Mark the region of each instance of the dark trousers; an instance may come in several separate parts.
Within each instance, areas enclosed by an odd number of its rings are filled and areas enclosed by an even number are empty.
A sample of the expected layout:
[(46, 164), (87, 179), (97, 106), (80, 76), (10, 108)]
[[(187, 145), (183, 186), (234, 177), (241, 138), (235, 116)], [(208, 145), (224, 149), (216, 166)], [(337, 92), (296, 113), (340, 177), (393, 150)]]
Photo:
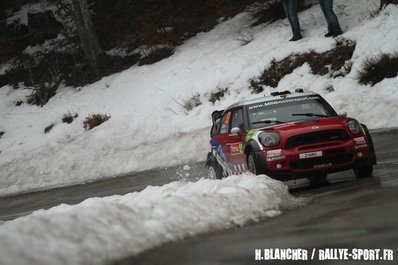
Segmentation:
[(291, 26), (292, 30), (294, 36), (301, 36), (301, 31), (298, 17), (297, 13), (298, 5), (298, 0), (282, 0), (282, 4)]
[(333, 0), (318, 0), (321, 8), (324, 14), (328, 27), (328, 32), (337, 34), (341, 34), (342, 32), (341, 28), (339, 24), (338, 19), (333, 10)]

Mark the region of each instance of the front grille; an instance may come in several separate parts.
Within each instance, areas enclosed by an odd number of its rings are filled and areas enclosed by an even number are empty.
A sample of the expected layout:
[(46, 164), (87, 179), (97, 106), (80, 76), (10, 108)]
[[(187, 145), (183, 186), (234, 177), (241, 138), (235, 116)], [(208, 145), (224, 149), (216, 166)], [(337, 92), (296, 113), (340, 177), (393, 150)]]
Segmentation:
[(288, 139), (286, 143), (285, 148), (293, 148), (299, 146), (311, 144), (321, 143), (325, 143), (333, 141), (345, 141), (349, 139), (349, 137), (344, 130), (331, 130), (329, 131), (324, 131), (305, 134), (293, 136)]
[(345, 154), (343, 155), (334, 156), (326, 157), (320, 157), (305, 159), (293, 161), (290, 164), (292, 169), (297, 170), (307, 169), (318, 168), (325, 168), (331, 166), (348, 163), (353, 160), (353, 155), (351, 154)]
[(341, 149), (335, 149), (323, 151), (323, 155), (325, 156), (338, 155), (344, 155), (345, 153), (345, 149), (343, 148), (339, 148)]

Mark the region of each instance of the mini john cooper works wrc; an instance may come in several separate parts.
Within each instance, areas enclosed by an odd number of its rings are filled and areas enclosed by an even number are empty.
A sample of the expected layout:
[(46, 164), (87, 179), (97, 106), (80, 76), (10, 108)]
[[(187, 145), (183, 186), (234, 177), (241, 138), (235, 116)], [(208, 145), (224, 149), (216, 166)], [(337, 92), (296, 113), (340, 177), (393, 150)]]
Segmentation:
[(287, 91), (273, 93), (269, 96), (235, 103), (226, 109), (212, 112), (213, 125), (211, 131), (211, 151), (208, 155), (206, 164), (209, 170), (209, 177), (219, 179), (229, 175), (241, 173), (248, 170), (255, 174), (265, 174), (273, 178), (281, 180), (289, 180), (297, 178), (309, 178), (312, 182), (324, 181), (328, 173), (352, 169), (358, 178), (371, 176), (376, 159), (373, 143), (367, 127), (345, 114), (338, 115), (332, 107), (318, 94), (296, 89), (295, 94)]

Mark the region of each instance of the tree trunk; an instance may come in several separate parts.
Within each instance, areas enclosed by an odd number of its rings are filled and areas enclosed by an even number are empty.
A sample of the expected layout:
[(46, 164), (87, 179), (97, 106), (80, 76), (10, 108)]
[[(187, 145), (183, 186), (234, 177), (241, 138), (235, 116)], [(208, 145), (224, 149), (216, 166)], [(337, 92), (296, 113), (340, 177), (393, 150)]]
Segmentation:
[(74, 22), (78, 31), (81, 42), (82, 47), (84, 51), (86, 58), (91, 67), (95, 70), (98, 76), (98, 70), (101, 66), (103, 59), (104, 53), (100, 45), (94, 29), (87, 0), (72, 0), (73, 6), (73, 16)]

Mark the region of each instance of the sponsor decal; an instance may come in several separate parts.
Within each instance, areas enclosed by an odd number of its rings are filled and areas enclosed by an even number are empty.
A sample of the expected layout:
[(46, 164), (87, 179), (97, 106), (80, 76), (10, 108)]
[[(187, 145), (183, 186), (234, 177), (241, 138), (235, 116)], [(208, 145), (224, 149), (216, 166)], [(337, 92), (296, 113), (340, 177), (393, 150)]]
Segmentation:
[(357, 137), (359, 138), (354, 138), (355, 144), (355, 149), (359, 149), (366, 148), (368, 147), (365, 137)]
[(359, 145), (366, 144), (366, 141), (364, 137), (357, 137), (359, 138), (354, 138), (354, 140), (358, 146)]
[(329, 167), (334, 165), (331, 163), (325, 163), (323, 164), (314, 165), (313, 168), (317, 169), (320, 168), (324, 168)]
[(318, 100), (320, 99), (319, 96), (305, 96), (307, 97), (292, 98), (280, 100), (273, 101), (260, 103), (260, 104), (253, 105), (248, 107), (249, 110), (251, 110), (259, 108), (263, 108), (268, 106), (272, 106), (276, 105), (289, 103), (296, 102), (306, 101), (313, 100)]
[(267, 157), (269, 157), (280, 156), (282, 151), (281, 149), (274, 149), (276, 150), (271, 150), (267, 151)]
[(243, 143), (241, 142), (237, 143), (230, 144), (230, 149), (231, 155), (239, 155), (243, 154)]
[(284, 160), (286, 158), (283, 154), (282, 156), (282, 150), (280, 149), (274, 149), (276, 150), (271, 150), (267, 151), (266, 158), (267, 156), (267, 161), (271, 161)]
[(277, 156), (275, 157), (267, 157), (267, 161), (271, 162), (270, 161), (284, 160), (287, 158), (284, 156)]
[(246, 142), (247, 142), (253, 139), (255, 135), (255, 134), (258, 132), (254, 130), (250, 130), (247, 134), (245, 140), (246, 138)]
[(245, 171), (246, 171), (246, 165), (244, 164), (236, 164), (238, 165), (234, 165), (234, 173), (237, 174), (241, 173)]
[(245, 140), (246, 142), (250, 142), (248, 141), (252, 140), (256, 141), (259, 146), (262, 151), (263, 149), (263, 147), (261, 143), (259, 142), (258, 137), (258, 135), (263, 131), (254, 130), (250, 130), (247, 134)]
[[(227, 158), (225, 154), (222, 149), (222, 146), (217, 140), (213, 139), (210, 142), (210, 143), (213, 148), (213, 154), (218, 155), (223, 163), (227, 162)], [(216, 157), (217, 159), (217, 156)]]
[[(240, 165), (234, 165), (229, 161), (222, 148), (222, 146), (217, 140), (213, 139), (211, 139), (210, 143), (212, 147), (212, 152), (216, 159), (223, 169), (223, 170), (227, 175), (231, 175), (241, 173), (245, 171), (246, 171), (246, 167), (244, 164)], [(233, 149), (237, 154), (243, 153), (243, 143), (237, 143), (231, 145), (231, 153)]]

